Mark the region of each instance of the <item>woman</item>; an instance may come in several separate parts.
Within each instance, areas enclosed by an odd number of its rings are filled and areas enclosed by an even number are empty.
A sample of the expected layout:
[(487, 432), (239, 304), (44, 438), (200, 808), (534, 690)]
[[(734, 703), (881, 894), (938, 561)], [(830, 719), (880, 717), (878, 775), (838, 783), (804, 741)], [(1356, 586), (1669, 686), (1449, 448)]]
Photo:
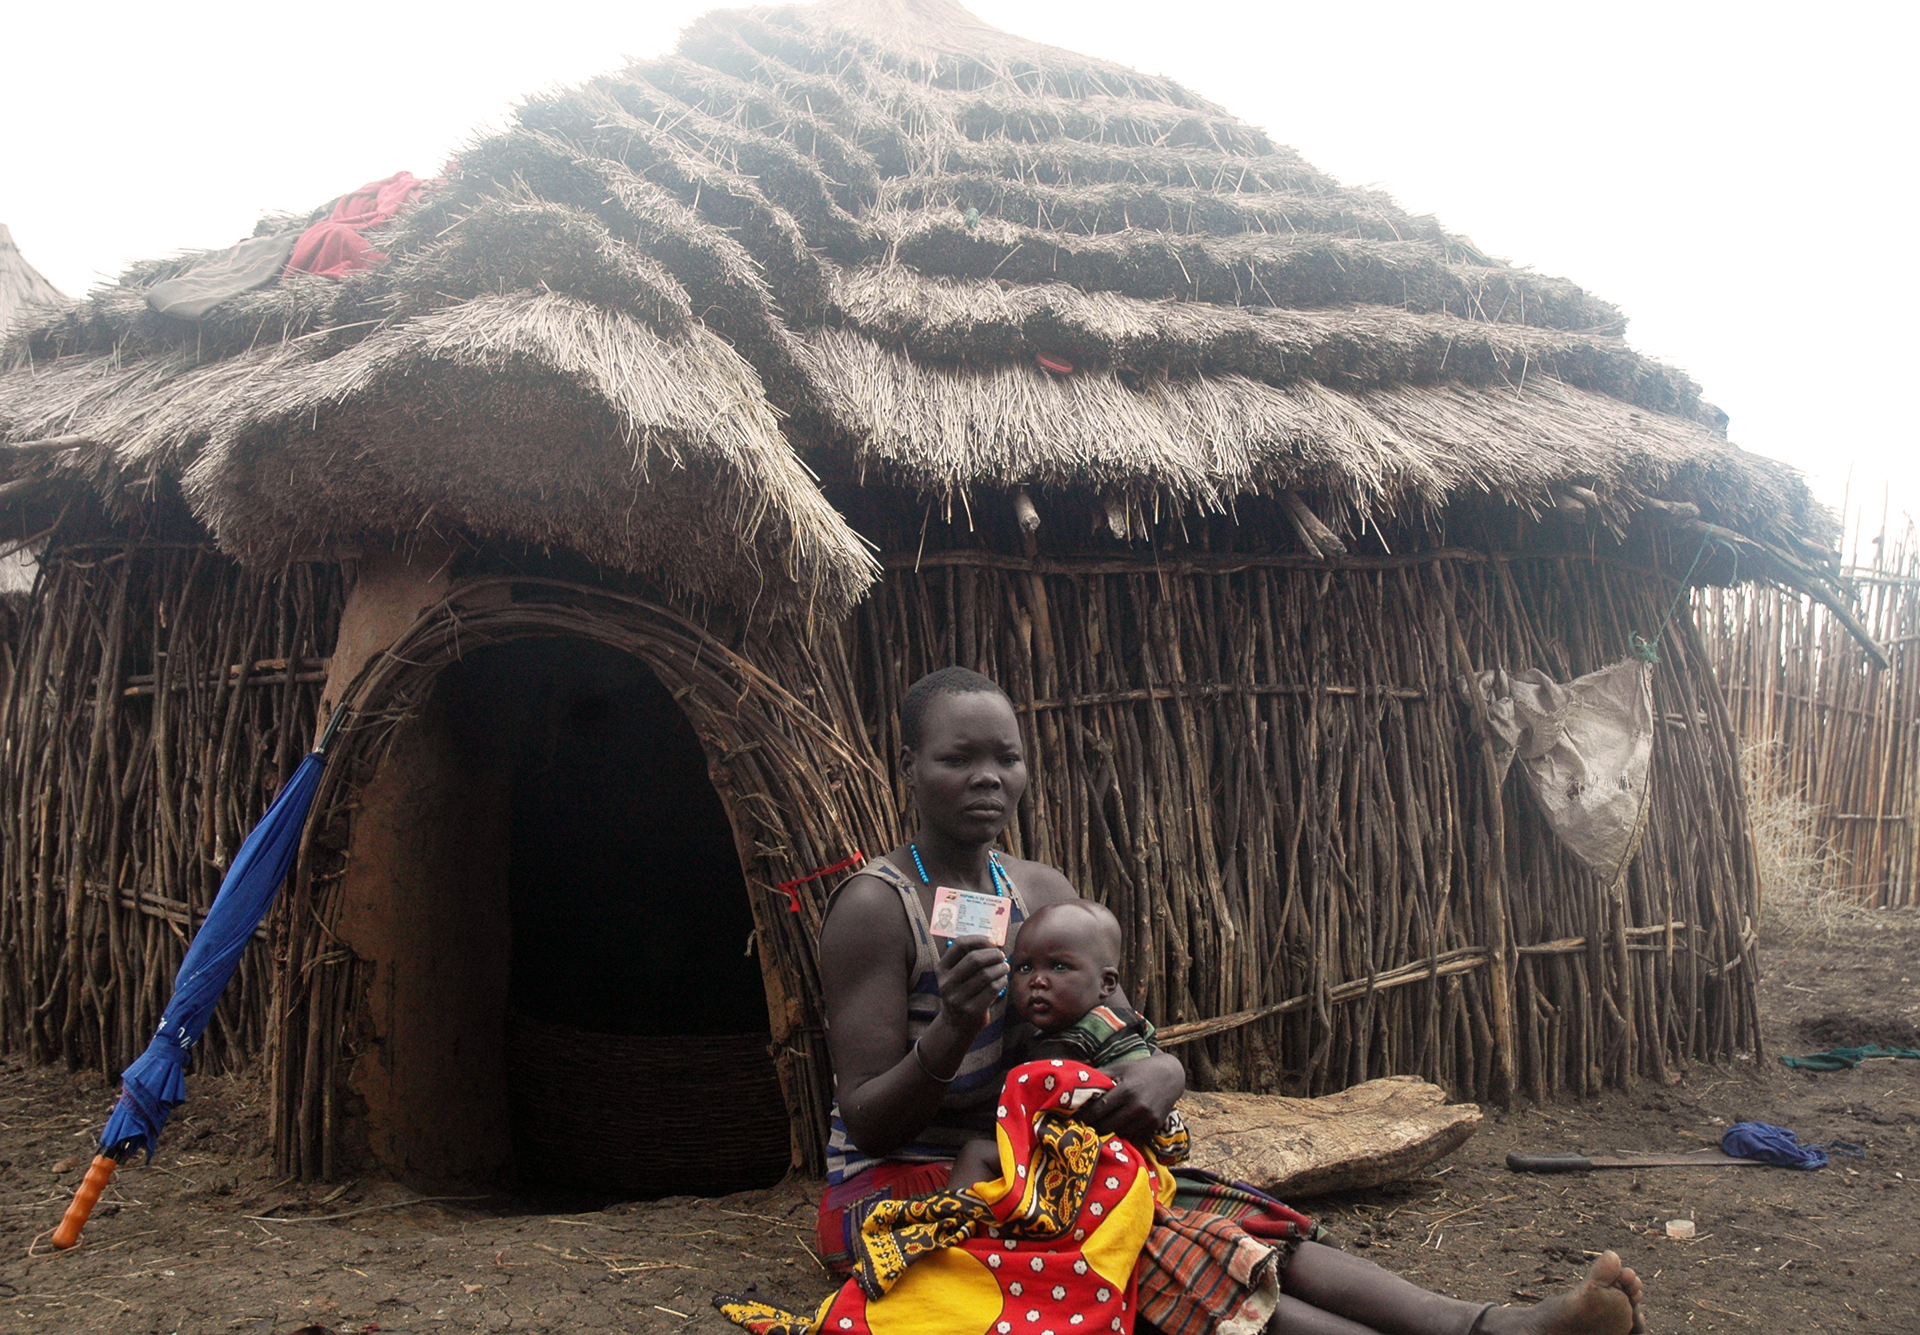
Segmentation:
[[(1007, 954), (983, 937), (962, 937), (937, 952), (927, 925), (936, 886), (949, 886), (1012, 899), (1011, 931), (1043, 905), (1078, 898), (1059, 870), (992, 851), (1025, 791), (1027, 777), (1018, 723), (1009, 699), (988, 677), (951, 667), (917, 681), (902, 701), (900, 770), (920, 822), (913, 839), (848, 880), (830, 902), (819, 945), (837, 1095), (828, 1147), (829, 1185), (821, 1207), (820, 1243), (826, 1258), (844, 1271), (850, 1236), (869, 1201), (913, 1195), (945, 1186), (959, 1145), (991, 1131), (1003, 1071)], [(1640, 1281), (1609, 1251), (1573, 1292), (1526, 1310), (1473, 1304), (1430, 1293), (1368, 1262), (1315, 1242), (1299, 1242), (1286, 1253), (1270, 1335), (1620, 1335), (1640, 1329)], [(1122, 1067), (1115, 1088), (1082, 1111), (1097, 1128), (1140, 1143), (1149, 1140), (1185, 1089), (1179, 1060), (1164, 1053)], [(1145, 1310), (1151, 1287), (1182, 1282), (1144, 1261), (1139, 1276)]]

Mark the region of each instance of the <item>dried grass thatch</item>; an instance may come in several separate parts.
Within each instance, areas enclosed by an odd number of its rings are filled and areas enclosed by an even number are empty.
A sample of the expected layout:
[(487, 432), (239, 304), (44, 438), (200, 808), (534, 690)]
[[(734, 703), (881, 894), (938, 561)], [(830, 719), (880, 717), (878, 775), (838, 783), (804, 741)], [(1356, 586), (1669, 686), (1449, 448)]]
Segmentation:
[(1027, 361), (973, 369), (934, 366), (845, 330), (823, 330), (809, 340), (818, 374), (837, 418), (854, 423), (861, 436), (855, 463), (862, 477), (939, 493), (973, 484), (1091, 486), (1110, 492), (1166, 492), (1223, 510), (1235, 497), (1274, 488), (1309, 488), (1357, 511), (1440, 509), (1451, 496), (1499, 481), (1500, 491), (1550, 506), (1553, 486), (1573, 476), (1598, 485), (1624, 514), (1642, 497), (1678, 492), (1703, 501), (1743, 526), (1763, 526), (1779, 515), (1811, 522), (1803, 487), (1789, 469), (1744, 455), (1699, 423), (1634, 409), (1630, 404), (1542, 375), (1525, 388), (1457, 382), (1423, 385), (1380, 383), (1344, 393), (1309, 377), (1281, 386), (1241, 374), (1148, 377), (1133, 384), (1118, 370), (1053, 377)]
[[(326, 544), (434, 526), (568, 548), (614, 568), (651, 571), (694, 595), (748, 604), (798, 585), (833, 610), (849, 606), (865, 588), (873, 560), (819, 492), (783, 440), (752, 367), (697, 322), (672, 340), (621, 312), (559, 296), (515, 293), (477, 298), (386, 327), (332, 357), (307, 356), (309, 339), (281, 342), (206, 365), (178, 353), (111, 369), (98, 359), (56, 361), (8, 400), (16, 431), (119, 443), (68, 451), (49, 467), (129, 478), (175, 474), (224, 547), (261, 564), (276, 564)], [(761, 567), (762, 553), (785, 553), (790, 565)]]
[(1278, 386), (1309, 380), (1350, 389), (1389, 384), (1498, 383), (1520, 391), (1528, 377), (1541, 374), (1657, 412), (1695, 419), (1719, 431), (1725, 418), (1700, 400), (1699, 388), (1684, 374), (1635, 355), (1623, 342), (1510, 323), (1468, 322), (1421, 314), (1390, 305), (1330, 311), (1142, 299), (1052, 282), (1010, 287), (993, 282), (927, 278), (905, 265), (833, 270), (832, 319), (923, 361), (963, 365), (1032, 361), (1039, 354), (1065, 359), (1081, 370), (1242, 375)]
[[(404, 531), (425, 516), (538, 544), (566, 547), (615, 568), (653, 571), (698, 596), (750, 604), (791, 584), (812, 591), (829, 610), (851, 606), (877, 566), (784, 444), (753, 368), (715, 335), (696, 324), (684, 339), (666, 340), (630, 317), (560, 296), (516, 294), (475, 299), (383, 330), (337, 356), (301, 367), (253, 398), (244, 421), (225, 427), (184, 476), (187, 494), (213, 521), (221, 545), (266, 563), (328, 537)], [(786, 554), (786, 568), (761, 566), (761, 552)]]
[[(1710, 521), (1769, 543), (1830, 542), (1833, 525), (1795, 476), (1726, 444), (1723, 419), (1687, 377), (1628, 348), (1619, 310), (1567, 281), (1503, 264), (1376, 191), (1347, 188), (1179, 84), (998, 32), (949, 0), (831, 0), (812, 6), (714, 12), (688, 29), (678, 52), (526, 103), (513, 127), (463, 150), (446, 183), (377, 238), (393, 263), (338, 283), (296, 280), (231, 301), (194, 326), (149, 312), (143, 290), (191, 257), (153, 263), (13, 339), (15, 369), (0, 378), (0, 432), (17, 442), (50, 432), (88, 435), (97, 483), (120, 486), (108, 462), (185, 474), (202, 518), (237, 553), (266, 557), (321, 537), (442, 523), (573, 548), (621, 568), (653, 570), (683, 590), (757, 600), (771, 571), (797, 595), (844, 607), (872, 577), (865, 556), (787, 448), (834, 477), (875, 477), (947, 497), (971, 488), (1044, 484), (1222, 510), (1238, 496), (1307, 486), (1353, 519), (1487, 495), (1535, 511), (1572, 486), (1615, 521), (1651, 501), (1693, 501)], [(738, 555), (675, 564), (670, 547), (722, 523)], [(183, 405), (206, 390), (245, 398), (245, 412)], [(94, 415), (59, 425), (50, 405), (80, 398)], [(268, 499), (295, 476), (317, 504)], [(1057, 381), (1033, 369), (1038, 355), (1075, 368)]]

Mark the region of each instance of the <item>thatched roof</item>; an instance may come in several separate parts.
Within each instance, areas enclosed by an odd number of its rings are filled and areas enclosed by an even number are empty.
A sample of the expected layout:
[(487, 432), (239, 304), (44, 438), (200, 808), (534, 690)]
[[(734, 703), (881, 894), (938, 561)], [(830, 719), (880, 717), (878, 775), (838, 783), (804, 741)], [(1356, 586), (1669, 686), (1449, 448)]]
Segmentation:
[(1736, 449), (1691, 379), (1630, 349), (1618, 310), (1569, 282), (1503, 264), (1375, 191), (1346, 187), (1178, 83), (1020, 39), (985, 25), (950, 0), (833, 0), (807, 7), (717, 11), (692, 25), (675, 53), (522, 106), (514, 126), (463, 151), (445, 184), (377, 238), (392, 263), (341, 282), (289, 281), (226, 303), (196, 325), (154, 315), (141, 293), (184, 261), (151, 263), (13, 341), (17, 368), (0, 380), (0, 427), (15, 441), (60, 434), (93, 442), (66, 463), (92, 477), (175, 476), (224, 545), (260, 557), (332, 537), (439, 523), (566, 547), (706, 593), (785, 582), (835, 606), (857, 596), (872, 569), (862, 546), (818, 488), (881, 483), (936, 497), (1033, 484), (1213, 511), (1246, 494), (1303, 489), (1348, 520), (1410, 511), (1432, 517), (1464, 493), (1545, 509), (1568, 487), (1621, 522), (1650, 500), (1693, 501), (1710, 521), (1763, 538), (1830, 540), (1833, 522), (1791, 470)]
[(16, 245), (7, 226), (0, 223), (0, 334), (4, 334), (17, 317), (38, 314), (38, 308), (59, 304), (65, 300), (64, 296), (27, 261)]

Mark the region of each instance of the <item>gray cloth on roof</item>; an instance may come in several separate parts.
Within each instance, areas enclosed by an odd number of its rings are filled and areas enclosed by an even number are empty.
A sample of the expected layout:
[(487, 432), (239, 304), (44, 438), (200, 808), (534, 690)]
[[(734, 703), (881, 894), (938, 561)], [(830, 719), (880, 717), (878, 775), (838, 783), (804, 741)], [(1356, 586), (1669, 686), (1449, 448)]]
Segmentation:
[(228, 248), (202, 256), (175, 277), (153, 285), (146, 292), (147, 305), (158, 313), (188, 320), (200, 320), (219, 302), (274, 282), (285, 269), (300, 231), (291, 230), (267, 236), (250, 238)]
[(1557, 838), (1587, 865), (1615, 883), (1637, 849), (1642, 830), (1650, 779), (1653, 730), (1652, 664), (1632, 657), (1561, 686), (1536, 668), (1512, 676), (1496, 670), (1477, 674), (1477, 684), (1486, 701), (1502, 778), (1515, 758)]

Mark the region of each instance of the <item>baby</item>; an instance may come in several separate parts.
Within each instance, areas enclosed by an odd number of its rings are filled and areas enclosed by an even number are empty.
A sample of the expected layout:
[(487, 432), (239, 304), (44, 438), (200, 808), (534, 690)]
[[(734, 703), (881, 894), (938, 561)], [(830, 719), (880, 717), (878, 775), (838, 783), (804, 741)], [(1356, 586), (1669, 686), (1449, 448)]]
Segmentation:
[[(1067, 1057), (1103, 1071), (1157, 1053), (1152, 1024), (1125, 1007), (1107, 1004), (1118, 989), (1122, 936), (1119, 922), (1106, 907), (1076, 899), (1043, 907), (1026, 920), (1015, 941), (1009, 983), (1011, 1008), (1032, 1028), (1008, 1037), (1014, 1063)], [(1000, 1176), (998, 1145), (992, 1138), (969, 1141), (957, 1155), (949, 1186), (958, 1189)], [(1169, 1133), (1177, 1126), (1178, 1113), (1169, 1116)]]

